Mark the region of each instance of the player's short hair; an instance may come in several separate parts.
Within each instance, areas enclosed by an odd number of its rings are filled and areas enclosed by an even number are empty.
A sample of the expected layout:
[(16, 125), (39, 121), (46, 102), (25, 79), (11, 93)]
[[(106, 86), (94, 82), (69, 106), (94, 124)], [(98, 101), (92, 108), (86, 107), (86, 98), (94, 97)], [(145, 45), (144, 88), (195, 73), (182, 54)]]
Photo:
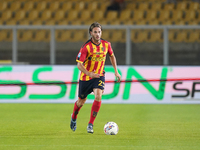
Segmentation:
[(93, 28), (98, 27), (101, 29), (102, 32), (102, 27), (100, 23), (96, 22), (95, 22), (91, 24), (89, 30), (89, 34), (91, 30), (92, 32)]

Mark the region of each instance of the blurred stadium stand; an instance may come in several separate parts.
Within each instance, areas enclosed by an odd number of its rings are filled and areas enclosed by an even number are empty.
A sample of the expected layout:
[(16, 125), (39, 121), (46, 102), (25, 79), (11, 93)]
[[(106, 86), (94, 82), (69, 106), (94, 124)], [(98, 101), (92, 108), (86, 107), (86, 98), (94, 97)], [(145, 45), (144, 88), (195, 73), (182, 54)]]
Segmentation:
[[(200, 4), (198, 1), (186, 0), (178, 0), (171, 2), (164, 0), (125, 0), (126, 5), (125, 9), (119, 11), (106, 11), (106, 9), (109, 4), (109, 0), (0, 0), (0, 25), (83, 25), (90, 25), (92, 22), (97, 21), (104, 25), (200, 25)], [(143, 29), (139, 30), (132, 30), (131, 35), (133, 65), (163, 65), (162, 57), (163, 53), (162, 49), (163, 41), (163, 30), (155, 29)], [(169, 65), (200, 65), (200, 29), (186, 29), (178, 30), (169, 30), (170, 51), (169, 56), (170, 60)], [(17, 37), (19, 42), (18, 53), (18, 61), (27, 62), (31, 64), (49, 64), (49, 53), (50, 31), (44, 30), (19, 30), (17, 33)], [(56, 49), (57, 53), (56, 58), (56, 64), (76, 64), (75, 58), (81, 46), (88, 38), (88, 30), (82, 30), (76, 31), (74, 30), (56, 30)], [(103, 30), (103, 38), (111, 42), (116, 55), (117, 56), (118, 64), (125, 65), (125, 54), (123, 54), (125, 48), (126, 36), (125, 30)], [(10, 60), (12, 55), (11, 49), (12, 35), (12, 30), (0, 30), (0, 60)]]

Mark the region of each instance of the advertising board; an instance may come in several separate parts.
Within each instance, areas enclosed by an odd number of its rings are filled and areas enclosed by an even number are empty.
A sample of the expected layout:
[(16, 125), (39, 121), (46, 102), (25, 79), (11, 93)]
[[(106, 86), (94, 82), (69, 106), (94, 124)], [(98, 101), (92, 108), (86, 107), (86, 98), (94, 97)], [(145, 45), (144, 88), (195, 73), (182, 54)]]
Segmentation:
[[(190, 67), (192, 66), (118, 66), (118, 70), (122, 77), (122, 82), (118, 83), (114, 82), (115, 80), (114, 70), (112, 66), (105, 66), (105, 73), (106, 80), (104, 93), (102, 97), (102, 103), (157, 103), (159, 104), (164, 103), (170, 104), (173, 103), (191, 104), (189, 103), (200, 103), (200, 67), (196, 66)], [(77, 67), (72, 65), (58, 65), (50, 66), (32, 65), (16, 66), (0, 66), (0, 103), (74, 103), (78, 97), (78, 82), (80, 73)], [(88, 97), (87, 103), (91, 103), (94, 99), (94, 95), (91, 93)]]

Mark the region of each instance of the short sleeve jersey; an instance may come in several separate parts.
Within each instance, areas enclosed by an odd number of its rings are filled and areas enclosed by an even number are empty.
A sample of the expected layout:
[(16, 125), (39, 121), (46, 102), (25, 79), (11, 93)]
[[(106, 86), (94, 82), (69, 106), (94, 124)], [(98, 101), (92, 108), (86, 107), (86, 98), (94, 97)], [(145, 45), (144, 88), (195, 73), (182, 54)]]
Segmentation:
[[(101, 41), (99, 45), (94, 44), (90, 38), (83, 46), (82, 46), (77, 56), (76, 61), (82, 63), (83, 63), (84, 67), (90, 72), (94, 72), (93, 71), (98, 74), (100, 74), (100, 76), (104, 76), (104, 69), (106, 57), (107, 52), (111, 57), (113, 55), (113, 51), (110, 42), (109, 42), (105, 40), (101, 39)], [(91, 78), (84, 73), (82, 71), (80, 75), (80, 80), (83, 81), (87, 81), (93, 79)]]

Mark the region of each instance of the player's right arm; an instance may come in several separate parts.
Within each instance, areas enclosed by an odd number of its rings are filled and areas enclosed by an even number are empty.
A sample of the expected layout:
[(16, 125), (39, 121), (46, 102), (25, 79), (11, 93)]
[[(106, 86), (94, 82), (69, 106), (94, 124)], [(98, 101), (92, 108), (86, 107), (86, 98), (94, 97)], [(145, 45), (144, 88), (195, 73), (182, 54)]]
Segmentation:
[(78, 69), (82, 72), (86, 74), (88, 76), (92, 78), (100, 78), (100, 75), (93, 72), (90, 72), (87, 70), (86, 69), (83, 65), (83, 63), (79, 62), (77, 64)]

